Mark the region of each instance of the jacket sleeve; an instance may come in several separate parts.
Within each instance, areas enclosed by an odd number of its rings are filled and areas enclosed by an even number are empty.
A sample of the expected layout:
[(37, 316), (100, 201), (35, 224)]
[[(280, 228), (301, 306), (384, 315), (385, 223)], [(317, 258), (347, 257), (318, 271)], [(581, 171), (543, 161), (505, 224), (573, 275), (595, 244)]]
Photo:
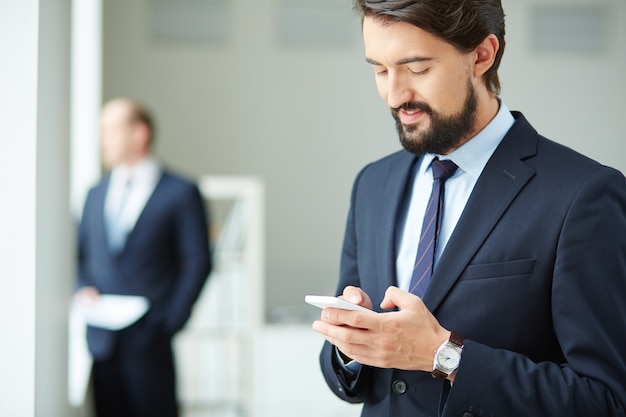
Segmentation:
[[(335, 361), (335, 350), (333, 345), (325, 341), (320, 356), (320, 366), (326, 382), (332, 392), (340, 398), (351, 403), (360, 403), (364, 401), (366, 392), (365, 387), (369, 380), (370, 368), (364, 365), (355, 380), (347, 380), (345, 375)], [(346, 224), (341, 260), (340, 278), (335, 295), (340, 295), (345, 287), (349, 285), (360, 287), (360, 282), (357, 261), (357, 241), (354, 221), (355, 211), (355, 200), (360, 179), (367, 166), (361, 172), (355, 180), (352, 191), (350, 207)]]
[(182, 328), (190, 316), (193, 305), (197, 299), (207, 279), (212, 267), (212, 263), (208, 237), (208, 222), (202, 198), (196, 186), (189, 186), (180, 198), (175, 214), (176, 234), (175, 232), (176, 248), (180, 262), (180, 271), (163, 316), (163, 326), (168, 333), (173, 334)]

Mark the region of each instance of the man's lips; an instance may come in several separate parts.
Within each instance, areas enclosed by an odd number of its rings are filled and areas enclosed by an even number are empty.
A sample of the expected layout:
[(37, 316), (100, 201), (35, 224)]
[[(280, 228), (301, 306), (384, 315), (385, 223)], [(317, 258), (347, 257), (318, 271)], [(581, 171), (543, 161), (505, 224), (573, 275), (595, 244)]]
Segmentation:
[(403, 124), (412, 124), (416, 123), (419, 119), (425, 115), (425, 112), (419, 109), (399, 109), (397, 113), (400, 120)]

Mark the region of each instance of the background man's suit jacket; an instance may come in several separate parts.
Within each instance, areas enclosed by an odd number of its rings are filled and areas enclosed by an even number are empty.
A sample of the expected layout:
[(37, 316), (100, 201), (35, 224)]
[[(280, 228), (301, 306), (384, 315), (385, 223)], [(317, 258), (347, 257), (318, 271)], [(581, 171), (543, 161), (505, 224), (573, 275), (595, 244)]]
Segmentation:
[[(337, 370), (331, 345), (326, 341), (319, 358), (328, 385), (340, 398), (352, 402), (364, 402), (363, 416), (505, 416), (509, 417), (602, 416), (624, 416), (626, 403), (626, 183), (622, 174), (538, 135), (521, 114), (513, 112), (516, 121), (487, 164), (442, 255), (423, 300), (444, 327), (460, 332), (467, 338), (453, 388), (447, 381), (432, 378), (429, 373), (364, 367), (354, 386), (347, 386)], [(347, 284), (363, 288), (377, 309), (387, 287), (395, 284), (397, 215), (403, 208), (412, 185), (411, 168), (417, 158), (403, 150), (364, 168), (355, 181), (344, 241), (338, 295)], [(406, 392), (397, 395), (393, 390), (394, 381), (406, 382)]]
[(134, 349), (143, 349), (158, 337), (171, 336), (184, 325), (211, 269), (207, 222), (201, 197), (197, 188), (194, 184), (165, 170), (131, 232), (121, 253), (115, 255), (109, 250), (104, 215), (104, 203), (109, 181), (109, 176), (90, 191), (87, 197), (79, 231), (79, 287), (93, 285), (103, 294), (141, 295), (149, 299), (151, 307), (147, 314), (135, 324), (119, 332), (115, 332), (89, 327), (87, 337), (89, 349), (96, 360), (110, 356), (117, 337), (122, 333), (125, 344)]

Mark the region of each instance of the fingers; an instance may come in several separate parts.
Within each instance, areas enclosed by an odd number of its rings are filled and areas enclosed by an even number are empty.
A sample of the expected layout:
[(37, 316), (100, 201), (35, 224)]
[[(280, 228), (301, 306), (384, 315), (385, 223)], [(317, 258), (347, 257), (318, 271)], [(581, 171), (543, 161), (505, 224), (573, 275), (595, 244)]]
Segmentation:
[(410, 309), (421, 309), (424, 305), (420, 297), (408, 292), (401, 290), (394, 286), (389, 286), (385, 293), (385, 297), (379, 306), (383, 309), (391, 309), (397, 307), (401, 310)]
[(341, 321), (337, 321), (337, 317), (338, 318), (336, 314), (332, 314), (332, 310), (339, 310), (334, 308), (327, 307), (321, 310), (321, 320), (327, 323), (338, 326), (342, 326), (346, 324), (342, 322)]
[(84, 301), (89, 302), (94, 302), (99, 296), (99, 292), (96, 287), (90, 286), (86, 286), (88, 287), (83, 287), (76, 291), (76, 297)]
[(317, 332), (324, 336), (325, 339), (335, 346), (346, 355), (354, 359), (355, 346), (360, 345), (367, 345), (368, 341), (367, 334), (368, 330), (346, 326), (339, 325), (335, 325), (327, 321), (318, 320), (314, 322), (312, 327)]
[(341, 297), (351, 302), (359, 305), (363, 302), (364, 298), (364, 293), (360, 288), (352, 286), (348, 286), (344, 288), (343, 293)]
[(344, 288), (343, 293), (341, 297), (355, 304), (363, 306), (371, 310), (372, 308), (372, 304), (370, 299), (368, 295), (360, 288), (352, 286), (348, 286)]
[[(324, 336), (326, 340), (335, 346), (347, 356), (363, 364), (383, 368), (432, 371), (433, 350), (446, 338), (446, 330), (438, 322), (419, 297), (395, 287), (388, 287), (380, 307), (385, 310), (393, 309), (397, 306), (399, 311), (383, 312), (365, 312), (326, 308), (322, 312), (322, 319), (313, 323), (313, 329)], [(363, 291), (354, 287), (346, 287), (342, 296), (361, 305), (372, 302)]]
[(376, 317), (378, 313), (371, 311), (364, 312), (348, 310), (337, 308), (333, 308), (327, 307), (322, 310), (321, 317), (321, 321), (335, 326), (347, 327), (367, 330), (372, 328), (377, 325)]

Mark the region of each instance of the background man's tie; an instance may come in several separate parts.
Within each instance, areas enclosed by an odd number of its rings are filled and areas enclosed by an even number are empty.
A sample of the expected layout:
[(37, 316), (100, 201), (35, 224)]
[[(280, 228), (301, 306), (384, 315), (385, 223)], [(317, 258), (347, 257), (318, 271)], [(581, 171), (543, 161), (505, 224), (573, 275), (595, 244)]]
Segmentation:
[(132, 185), (129, 179), (125, 183), (118, 203), (116, 212), (108, 220), (107, 224), (110, 250), (114, 253), (119, 253), (124, 246), (128, 232), (121, 223), (121, 219), (127, 204)]
[(429, 284), (433, 270), (439, 230), (443, 213), (444, 189), (444, 184), (447, 179), (452, 176), (458, 167), (455, 163), (449, 160), (440, 161), (436, 158), (431, 162), (431, 167), (433, 174), (433, 186), (431, 194), (425, 214), (414, 267), (410, 287), (410, 292), (422, 297), (424, 294)]

